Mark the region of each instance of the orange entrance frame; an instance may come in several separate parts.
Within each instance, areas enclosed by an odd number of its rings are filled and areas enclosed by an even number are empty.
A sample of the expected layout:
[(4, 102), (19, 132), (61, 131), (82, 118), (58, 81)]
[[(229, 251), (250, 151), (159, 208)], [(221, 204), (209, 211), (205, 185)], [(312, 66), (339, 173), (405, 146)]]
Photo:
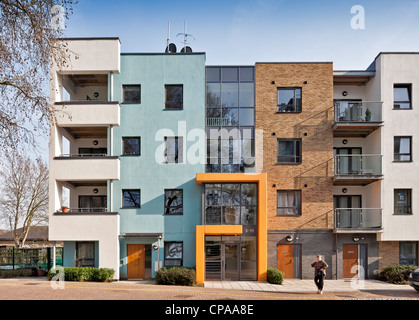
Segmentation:
[[(258, 250), (257, 265), (258, 281), (265, 281), (267, 270), (267, 178), (266, 173), (205, 173), (198, 173), (196, 176), (196, 184), (213, 183), (258, 183)], [(205, 235), (238, 235), (242, 234), (242, 225), (196, 225), (196, 284), (203, 284), (205, 277)]]

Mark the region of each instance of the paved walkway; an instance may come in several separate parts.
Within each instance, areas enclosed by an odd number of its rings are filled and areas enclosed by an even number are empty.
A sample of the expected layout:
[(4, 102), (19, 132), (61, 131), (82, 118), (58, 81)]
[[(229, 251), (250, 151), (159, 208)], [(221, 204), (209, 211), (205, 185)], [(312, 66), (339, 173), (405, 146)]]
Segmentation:
[[(314, 280), (285, 279), (282, 285), (275, 285), (267, 282), (249, 281), (205, 281), (204, 287), (207, 288), (229, 289), (242, 290), (248, 290), (270, 292), (316, 292), (317, 288), (314, 283)], [(353, 281), (349, 280), (325, 280), (324, 291), (333, 292), (350, 292), (366, 290), (407, 290), (411, 291), (413, 289), (408, 285), (399, 285), (391, 284), (376, 280)]]

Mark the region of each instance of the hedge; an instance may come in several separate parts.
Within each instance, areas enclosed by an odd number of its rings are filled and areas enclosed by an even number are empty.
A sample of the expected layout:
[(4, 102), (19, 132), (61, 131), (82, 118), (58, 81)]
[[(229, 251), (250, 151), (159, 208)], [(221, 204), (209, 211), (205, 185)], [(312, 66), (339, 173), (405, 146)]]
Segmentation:
[[(115, 272), (113, 269), (105, 268), (78, 267), (64, 267), (64, 281), (89, 281), (104, 282), (108, 282), (112, 281)], [(50, 280), (56, 275), (58, 274), (59, 270), (58, 268), (53, 271), (52, 269), (48, 271), (47, 278)]]
[(26, 277), (31, 277), (33, 274), (31, 269), (21, 269), (9, 270), (5, 269), (7, 270), (0, 270), (0, 278), (7, 278)]
[(417, 268), (419, 268), (417, 266), (409, 265), (394, 265), (392, 266), (388, 266), (384, 268), (383, 269), (379, 274), (379, 279), (383, 281), (395, 284), (407, 284), (408, 282), (408, 277), (411, 272)]
[(194, 269), (184, 267), (180, 267), (166, 268), (165, 267), (156, 272), (156, 284), (163, 285), (169, 285), (190, 286), (194, 286), (196, 281), (196, 273)]
[(279, 269), (272, 268), (268, 268), (267, 271), (267, 281), (272, 284), (277, 284), (281, 285), (283, 282), (284, 278), (284, 274), (283, 272), (278, 270)]

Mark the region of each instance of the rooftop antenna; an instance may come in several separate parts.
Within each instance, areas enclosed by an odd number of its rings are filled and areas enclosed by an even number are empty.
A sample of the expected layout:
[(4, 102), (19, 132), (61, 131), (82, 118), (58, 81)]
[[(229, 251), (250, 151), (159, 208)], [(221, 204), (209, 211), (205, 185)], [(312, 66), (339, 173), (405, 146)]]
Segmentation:
[(183, 47), (183, 51), (181, 52), (191, 52), (191, 50), (188, 46), (187, 48), (187, 37), (190, 36), (195, 40), (195, 38), (192, 34), (188, 34), (187, 31), (187, 23), (185, 20), (184, 25), (184, 33), (178, 33), (177, 36), (182, 35), (184, 36), (184, 40), (183, 42), (184, 46)]
[(176, 53), (176, 45), (174, 43), (170, 43), (170, 20), (168, 23), (168, 29), (167, 40), (167, 44), (165, 52), (168, 53)]

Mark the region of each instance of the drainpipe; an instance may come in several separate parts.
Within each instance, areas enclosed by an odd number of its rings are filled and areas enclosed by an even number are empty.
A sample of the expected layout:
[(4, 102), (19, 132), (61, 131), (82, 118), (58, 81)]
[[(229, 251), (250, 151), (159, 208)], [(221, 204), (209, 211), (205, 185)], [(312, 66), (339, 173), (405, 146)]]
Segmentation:
[(335, 233), (335, 240), (336, 256), (336, 281), (338, 278), (338, 235), (339, 234)]

